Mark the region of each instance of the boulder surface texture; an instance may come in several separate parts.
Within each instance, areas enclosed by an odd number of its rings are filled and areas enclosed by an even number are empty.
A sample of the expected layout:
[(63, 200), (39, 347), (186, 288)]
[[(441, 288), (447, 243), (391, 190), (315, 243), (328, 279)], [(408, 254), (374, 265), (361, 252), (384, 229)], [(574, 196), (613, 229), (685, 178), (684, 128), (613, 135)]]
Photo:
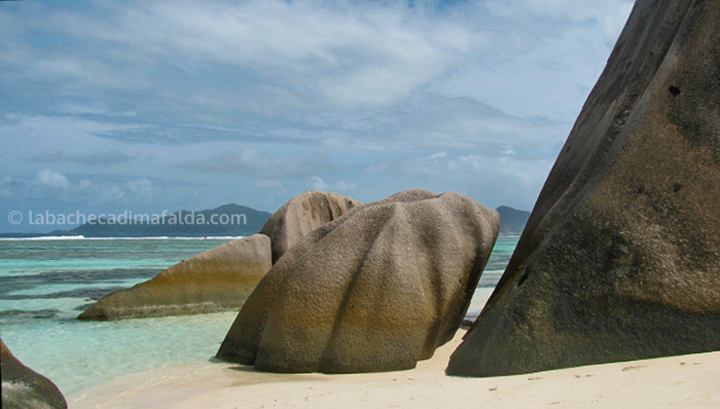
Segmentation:
[(270, 240), (266, 235), (257, 234), (249, 237), (233, 240), (181, 262), (162, 272), (151, 280), (138, 284), (131, 288), (116, 291), (98, 301), (77, 317), (82, 320), (108, 320), (132, 318), (207, 313), (237, 309), (242, 305), (271, 266)]
[(547, 180), (513, 256), (491, 299), (450, 361), (447, 371), (449, 375), (486, 376), (524, 373), (567, 367), (720, 350), (720, 0), (638, 0), (602, 74), (586, 103)]
[(0, 369), (2, 381), (2, 409), (67, 409), (67, 402), (55, 384), (45, 377), (35, 372), (21, 363), (10, 351), (0, 338)]
[(436, 347), (450, 340), (460, 324), (495, 241), (499, 227), (499, 214), (465, 196), (453, 193), (438, 195), (426, 191), (414, 190), (399, 193), (385, 200), (354, 208), (340, 218), (317, 229), (286, 253), (261, 282), (238, 314), (217, 355), (219, 359), (251, 365), (263, 371), (346, 373), (387, 371), (413, 368), (419, 360), (431, 357)]
[(272, 215), (260, 232), (270, 237), (272, 244), (273, 264), (290, 248), (308, 234), (321, 226), (338, 218), (347, 211), (362, 203), (353, 199), (337, 194), (314, 190), (305, 192), (293, 198)]

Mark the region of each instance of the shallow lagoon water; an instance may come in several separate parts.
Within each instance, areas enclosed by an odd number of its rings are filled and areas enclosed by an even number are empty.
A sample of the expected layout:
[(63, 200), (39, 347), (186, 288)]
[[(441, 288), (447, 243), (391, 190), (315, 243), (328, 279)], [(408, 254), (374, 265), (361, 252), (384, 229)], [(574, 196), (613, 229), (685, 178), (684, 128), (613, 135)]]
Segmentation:
[[(12, 352), (28, 366), (52, 379), (66, 396), (115, 377), (158, 367), (175, 365), (210, 359), (216, 353), (237, 312), (171, 317), (138, 319), (104, 322), (85, 322), (74, 319), (87, 305), (119, 288), (126, 288), (153, 277), (162, 270), (194, 255), (226, 242), (226, 239), (156, 239), (0, 240), (0, 334)], [(497, 283), (517, 243), (517, 236), (500, 236), (479, 285), (486, 291)]]

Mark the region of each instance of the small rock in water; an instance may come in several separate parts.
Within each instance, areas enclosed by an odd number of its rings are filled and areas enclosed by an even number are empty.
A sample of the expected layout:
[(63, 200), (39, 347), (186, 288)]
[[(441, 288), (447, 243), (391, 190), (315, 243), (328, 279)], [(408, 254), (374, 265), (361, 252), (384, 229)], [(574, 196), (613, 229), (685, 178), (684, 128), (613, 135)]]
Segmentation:
[(45, 377), (35, 372), (21, 363), (10, 351), (0, 338), (0, 371), (2, 379), (2, 409), (31, 409), (36, 408), (59, 409), (67, 409), (67, 402), (55, 384)]
[(152, 279), (128, 289), (116, 291), (98, 301), (77, 317), (82, 320), (106, 320), (218, 312), (240, 308), (257, 284), (271, 267), (271, 252), (270, 239), (261, 233), (252, 236), (230, 241), (210, 250), (201, 253), (162, 272)]

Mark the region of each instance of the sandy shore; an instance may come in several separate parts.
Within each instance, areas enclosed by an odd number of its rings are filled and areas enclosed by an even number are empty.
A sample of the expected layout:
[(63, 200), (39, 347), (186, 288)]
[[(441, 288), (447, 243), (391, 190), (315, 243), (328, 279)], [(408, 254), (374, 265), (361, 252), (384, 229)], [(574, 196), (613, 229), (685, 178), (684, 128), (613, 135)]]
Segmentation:
[(125, 377), (91, 388), (68, 398), (70, 409), (100, 408), (105, 409), (157, 409), (312, 408), (455, 408), (585, 408), (720, 408), (720, 352), (620, 363), (589, 366), (524, 375), (490, 378), (458, 378), (445, 376), (444, 372), (449, 356), (459, 344), (464, 331), (459, 331), (455, 339), (437, 350), (434, 358), (419, 363), (414, 370), (384, 373), (337, 375), (309, 374), (273, 374), (256, 372), (252, 368), (211, 361), (154, 370)]

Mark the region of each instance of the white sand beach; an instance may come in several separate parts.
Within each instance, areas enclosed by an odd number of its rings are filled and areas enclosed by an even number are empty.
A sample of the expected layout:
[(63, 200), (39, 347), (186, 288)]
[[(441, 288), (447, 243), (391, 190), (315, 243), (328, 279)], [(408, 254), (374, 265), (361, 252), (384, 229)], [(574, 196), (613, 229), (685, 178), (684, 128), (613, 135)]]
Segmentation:
[[(461, 330), (452, 341), (438, 349), (432, 359), (420, 362), (415, 369), (397, 372), (339, 375), (309, 374), (277, 374), (256, 372), (252, 368), (225, 363), (206, 361), (154, 370), (123, 377), (67, 397), (70, 409), (158, 409), (311, 408), (476, 408), (480, 407), (505, 408), (720, 408), (720, 352), (707, 353), (639, 361), (588, 366), (523, 375), (487, 378), (461, 378), (445, 376), (444, 372), (449, 356), (456, 348), (465, 332)], [(484, 300), (475, 299), (470, 310)], [(480, 295), (486, 297), (489, 291)]]
[(620, 363), (589, 366), (524, 375), (489, 378), (456, 378), (443, 375), (447, 360), (465, 331), (461, 331), (454, 340), (440, 348), (432, 359), (422, 362), (413, 370), (383, 373), (341, 375), (260, 373), (249, 368), (225, 363), (204, 362), (155, 370), (126, 377), (85, 391), (68, 399), (70, 409), (158, 409), (309, 408), (464, 408), (490, 407), (495, 408), (720, 408), (720, 352)]

